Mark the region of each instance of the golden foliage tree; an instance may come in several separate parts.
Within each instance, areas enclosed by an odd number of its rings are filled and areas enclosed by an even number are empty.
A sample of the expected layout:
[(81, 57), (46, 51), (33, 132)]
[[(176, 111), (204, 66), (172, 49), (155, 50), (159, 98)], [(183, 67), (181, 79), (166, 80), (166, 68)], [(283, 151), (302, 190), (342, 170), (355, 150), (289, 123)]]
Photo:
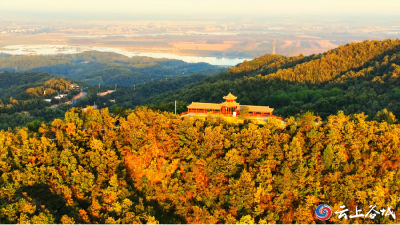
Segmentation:
[[(54, 120), (50, 126), (42, 125), (38, 134), (28, 132), (26, 128), (0, 132), (0, 222), (5, 223), (212, 223), (318, 223), (314, 210), (320, 204), (329, 204), (334, 211), (339, 210), (341, 205), (346, 205), (353, 215), (357, 207), (367, 213), (370, 205), (376, 205), (380, 208), (390, 206), (399, 216), (400, 166), (400, 131), (397, 125), (375, 121), (367, 121), (364, 113), (347, 116), (340, 112), (323, 123), (320, 118), (308, 112), (298, 118), (288, 118), (284, 127), (272, 120), (263, 125), (230, 123), (219, 117), (198, 118), (194, 117), (181, 118), (170, 113), (159, 113), (140, 107), (126, 117), (113, 118), (106, 109), (99, 111), (90, 107), (85, 111), (72, 109), (61, 119)], [(378, 216), (373, 220), (367, 218), (339, 219), (334, 215), (329, 221), (335, 223), (400, 223), (391, 217)]]

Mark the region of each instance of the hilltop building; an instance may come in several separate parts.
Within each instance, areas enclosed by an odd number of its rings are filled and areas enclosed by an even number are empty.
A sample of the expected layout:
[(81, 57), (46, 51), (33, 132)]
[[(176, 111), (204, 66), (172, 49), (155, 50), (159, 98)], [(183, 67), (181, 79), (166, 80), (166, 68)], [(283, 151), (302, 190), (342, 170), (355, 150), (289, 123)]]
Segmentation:
[(226, 102), (219, 104), (211, 103), (207, 103), (193, 102), (187, 107), (188, 111), (180, 115), (201, 114), (205, 114), (209, 113), (216, 114), (220, 114), (228, 116), (236, 116), (240, 114), (240, 110), (244, 107), (248, 107), (248, 115), (251, 117), (268, 117), (273, 116), (273, 111), (274, 109), (267, 106), (241, 105), (235, 101), (238, 98), (230, 93), (222, 98), (226, 100)]

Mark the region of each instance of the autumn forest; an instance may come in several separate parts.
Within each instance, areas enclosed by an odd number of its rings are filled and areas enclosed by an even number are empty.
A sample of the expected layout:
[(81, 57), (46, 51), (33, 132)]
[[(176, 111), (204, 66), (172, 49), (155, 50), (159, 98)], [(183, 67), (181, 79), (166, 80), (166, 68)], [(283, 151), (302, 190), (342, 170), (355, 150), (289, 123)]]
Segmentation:
[[(90, 108), (85, 112), (73, 107), (65, 116), (65, 120), (55, 119), (50, 126), (42, 125), (37, 133), (30, 133), (26, 128), (0, 132), (1, 204), (0, 219), (2, 223), (229, 223), (310, 223), (319, 222), (314, 215), (317, 204), (329, 204), (335, 212), (345, 203), (354, 215), (355, 207), (368, 211), (369, 205), (397, 208), (398, 213), (400, 178), (400, 147), (398, 126), (386, 122), (366, 121), (364, 113), (347, 116), (342, 113), (330, 116), (325, 123), (311, 113), (307, 113), (297, 118), (289, 117), (284, 127), (280, 121), (272, 119), (262, 125), (247, 120), (243, 123), (228, 121), (222, 117), (210, 117), (203, 118), (187, 117), (183, 119), (170, 113), (158, 113), (145, 108), (127, 111), (120, 117), (111, 116), (106, 108), (100, 111)], [(372, 221), (379, 223), (399, 223), (390, 217), (379, 217)], [(365, 223), (372, 220), (368, 218), (357, 218), (350, 222)], [(330, 221), (336, 223), (346, 223), (350, 221), (333, 217)]]
[[(22, 73), (6, 72), (0, 75), (2, 81), (15, 84), (15, 88), (0, 87), (7, 98), (0, 99), (0, 122), (7, 123), (25, 111), (32, 114), (11, 126), (0, 127), (0, 223), (62, 223), (66, 224), (83, 223), (191, 223), (226, 223), (230, 224), (305, 223), (400, 223), (400, 131), (397, 119), (400, 118), (400, 40), (389, 40), (382, 41), (369, 41), (344, 45), (320, 55), (287, 57), (278, 55), (267, 55), (244, 62), (214, 76), (215, 68), (207, 74), (191, 74), (187, 76), (174, 76), (164, 82), (157, 80), (131, 87), (122, 87), (108, 96), (98, 97), (97, 87), (89, 86), (86, 97), (77, 101), (76, 105), (62, 105), (53, 109), (43, 99), (45, 94), (51, 96), (68, 89), (68, 84), (76, 82), (81, 86), (90, 84), (37, 71)], [(181, 117), (174, 113), (173, 102), (178, 100), (178, 113), (185, 111), (188, 104), (194, 101), (219, 103), (229, 91), (236, 94), (240, 103), (275, 107), (274, 114), (284, 117), (283, 121), (273, 118), (261, 122), (243, 114), (239, 117), (207, 116)], [(337, 213), (345, 205), (350, 216), (361, 210), (365, 214), (374, 206), (392, 209), (395, 216), (339, 218)], [(319, 204), (330, 205), (333, 216), (327, 221), (321, 221), (316, 216), (315, 210)], [(94, 100), (99, 106), (97, 110), (90, 106)], [(18, 76), (24, 77), (18, 84), (14, 83)], [(14, 59), (8, 59), (3, 62), (14, 63)], [(203, 64), (196, 71), (204, 71)], [(179, 66), (179, 62), (170, 62), (175, 66)], [(46, 68), (56, 70), (56, 65)]]

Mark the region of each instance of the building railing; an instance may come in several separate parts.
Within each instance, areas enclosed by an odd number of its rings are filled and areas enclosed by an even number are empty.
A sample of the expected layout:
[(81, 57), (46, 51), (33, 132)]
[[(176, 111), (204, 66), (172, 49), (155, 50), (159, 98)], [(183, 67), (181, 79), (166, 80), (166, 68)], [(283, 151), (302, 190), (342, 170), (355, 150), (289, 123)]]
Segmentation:
[[(214, 114), (218, 114), (226, 116), (233, 117), (233, 114), (231, 113), (225, 113), (213, 111), (209, 111), (207, 112), (203, 110), (197, 110), (193, 111), (190, 111), (184, 112), (178, 115), (182, 116), (190, 114), (207, 114), (209, 113)], [(282, 120), (282, 118), (274, 115), (250, 114), (249, 113), (249, 117), (256, 117), (265, 118), (272, 117), (277, 119)], [(238, 114), (237, 116), (239, 116)]]

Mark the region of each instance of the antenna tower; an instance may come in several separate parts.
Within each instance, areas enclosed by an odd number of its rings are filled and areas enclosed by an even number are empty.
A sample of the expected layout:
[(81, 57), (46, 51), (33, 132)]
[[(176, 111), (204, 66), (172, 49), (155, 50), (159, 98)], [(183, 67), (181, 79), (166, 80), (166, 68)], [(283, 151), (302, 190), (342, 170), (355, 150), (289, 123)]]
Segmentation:
[(272, 47), (272, 54), (275, 55), (276, 39), (275, 41), (275, 38), (272, 42), (273, 46)]
[(274, 39), (273, 42), (273, 50), (272, 54), (276, 54), (276, 39)]

